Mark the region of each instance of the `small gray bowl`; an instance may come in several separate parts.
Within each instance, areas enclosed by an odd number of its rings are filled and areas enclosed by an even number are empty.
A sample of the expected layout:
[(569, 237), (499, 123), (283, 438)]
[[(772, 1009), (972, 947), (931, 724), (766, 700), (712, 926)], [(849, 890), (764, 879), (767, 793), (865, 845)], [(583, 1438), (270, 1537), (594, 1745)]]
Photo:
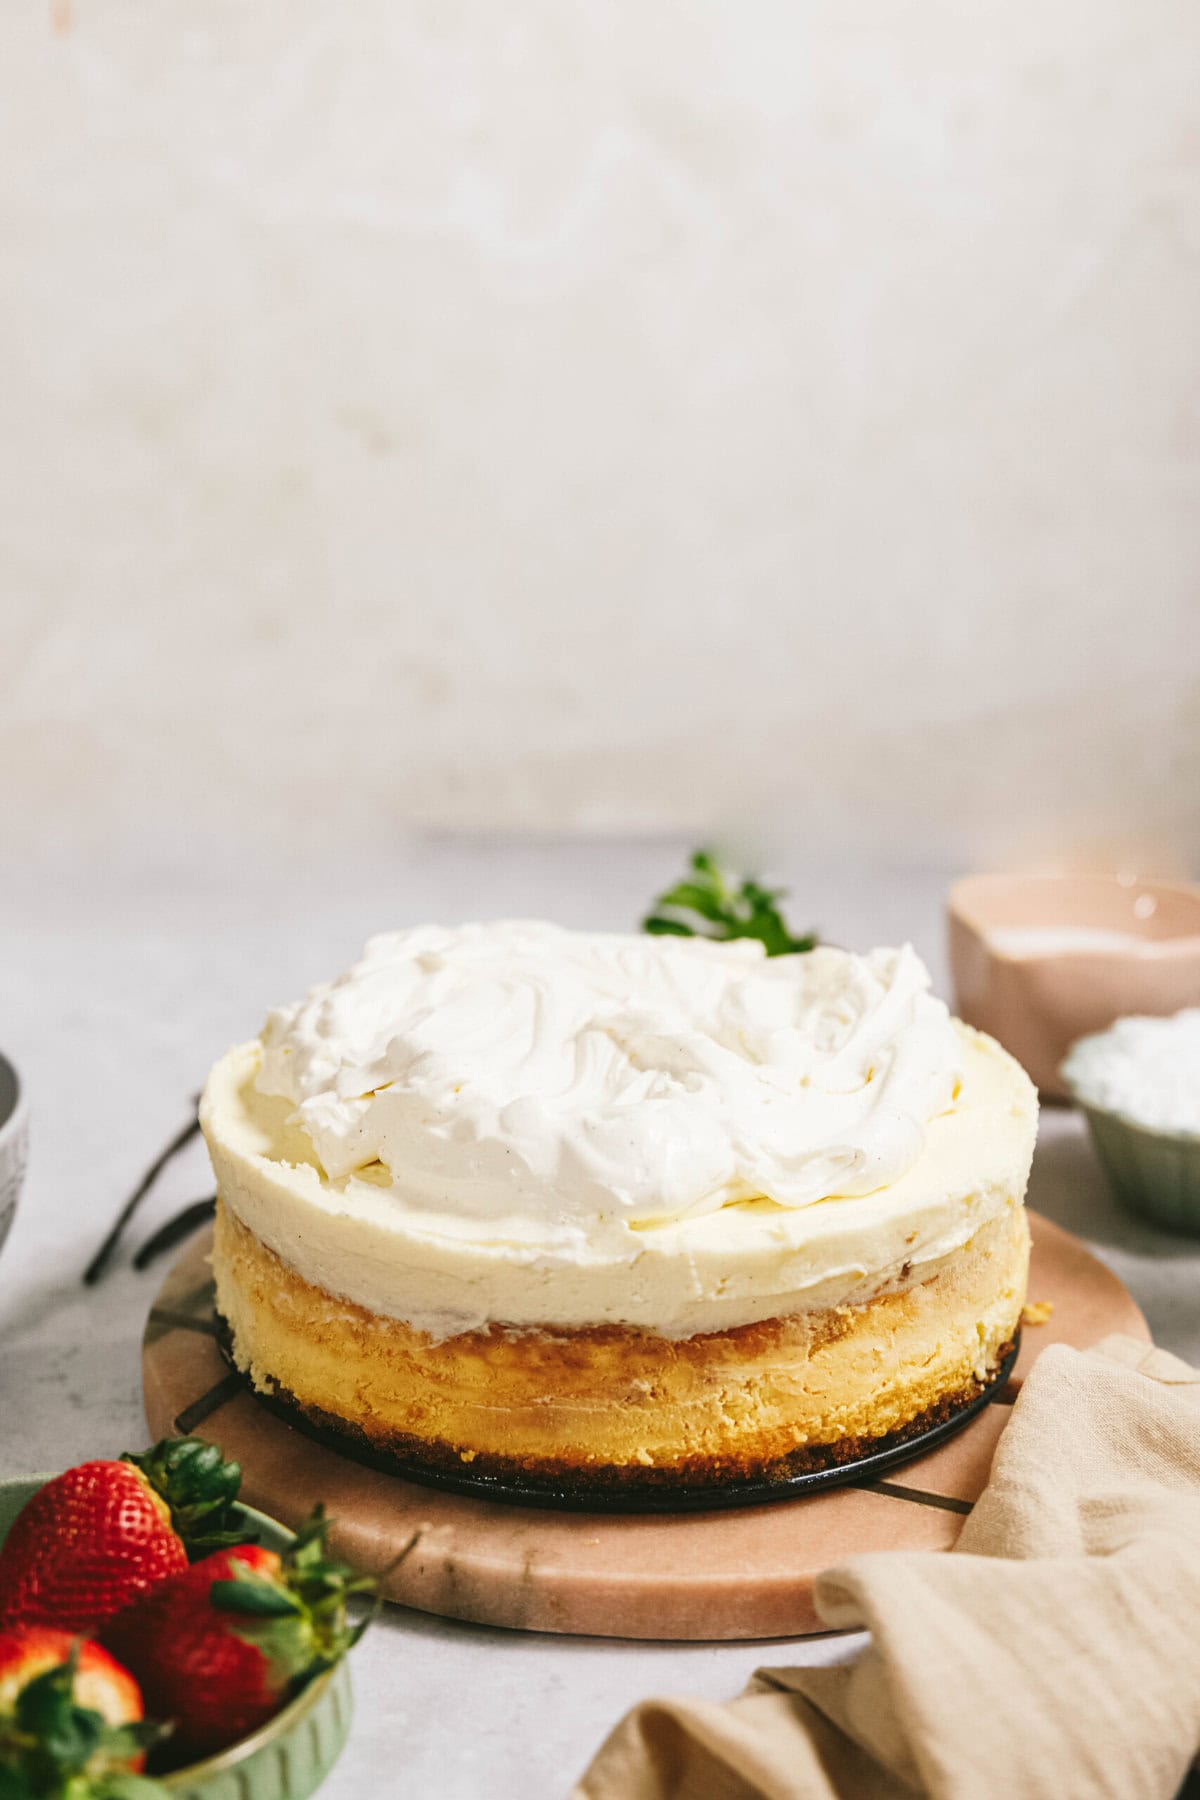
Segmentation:
[(0, 1248), (6, 1239), (14, 1217), (27, 1163), (29, 1134), (28, 1112), (16, 1070), (6, 1058), (0, 1055)]

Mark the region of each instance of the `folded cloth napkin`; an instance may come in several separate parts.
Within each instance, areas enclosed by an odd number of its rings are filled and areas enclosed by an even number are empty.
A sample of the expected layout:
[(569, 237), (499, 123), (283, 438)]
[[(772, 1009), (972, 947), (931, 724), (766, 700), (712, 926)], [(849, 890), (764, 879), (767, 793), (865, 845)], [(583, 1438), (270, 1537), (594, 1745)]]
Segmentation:
[(1114, 1336), (1087, 1353), (1051, 1345), (1037, 1359), (1000, 1440), (989, 1480), (952, 1553), (865, 1553), (821, 1574), (816, 1585), (816, 1610), (831, 1628), (868, 1628), (872, 1641), (859, 1657), (838, 1667), (759, 1669), (744, 1694), (726, 1705), (666, 1699), (643, 1702), (617, 1726), (573, 1792), (575, 1800), (906, 1800), (915, 1794), (946, 1800), (1170, 1800), (1200, 1745), (1200, 1371), (1145, 1343)]

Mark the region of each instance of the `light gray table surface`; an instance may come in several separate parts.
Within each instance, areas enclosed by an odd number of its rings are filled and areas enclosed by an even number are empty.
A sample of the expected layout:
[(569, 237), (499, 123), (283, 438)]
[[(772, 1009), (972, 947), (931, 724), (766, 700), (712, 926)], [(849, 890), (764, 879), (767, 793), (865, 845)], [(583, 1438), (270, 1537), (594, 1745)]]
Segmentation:
[[(0, 1263), (0, 1474), (54, 1469), (145, 1442), (138, 1361), (142, 1325), (162, 1271), (132, 1272), (128, 1252), (157, 1224), (210, 1186), (202, 1147), (180, 1157), (145, 1204), (117, 1268), (94, 1291), (80, 1286), (81, 1271), (137, 1175), (183, 1121), (208, 1065), (231, 1041), (255, 1033), (267, 1008), (345, 967), (370, 932), (431, 919), (537, 915), (599, 928), (632, 928), (649, 897), (677, 871), (679, 844), (491, 844), (446, 840), (402, 844), (370, 865), (220, 866), (62, 856), (53, 864), (7, 872), (0, 904), (0, 1046), (20, 1067), (33, 1112), (33, 1152), (25, 1192)], [(716, 1699), (733, 1696), (759, 1662), (828, 1661), (854, 1651), (857, 1637), (730, 1645), (641, 1644), (503, 1632), (392, 1609), (353, 1655), (358, 1714), (348, 1748), (322, 1792), (331, 1800), (356, 1800), (405, 1791), (451, 1800), (559, 1800), (611, 1725), (639, 1697), (668, 1691)], [(1076, 1116), (1046, 1109), (1029, 1198), (1032, 1205), (1085, 1238), (1138, 1298), (1160, 1343), (1200, 1362), (1200, 1244), (1171, 1237), (1123, 1213), (1112, 1201)], [(911, 938), (946, 991), (940, 903), (950, 871), (810, 870), (785, 855), (770, 870), (793, 884), (796, 922), (817, 922), (831, 939), (859, 947)]]

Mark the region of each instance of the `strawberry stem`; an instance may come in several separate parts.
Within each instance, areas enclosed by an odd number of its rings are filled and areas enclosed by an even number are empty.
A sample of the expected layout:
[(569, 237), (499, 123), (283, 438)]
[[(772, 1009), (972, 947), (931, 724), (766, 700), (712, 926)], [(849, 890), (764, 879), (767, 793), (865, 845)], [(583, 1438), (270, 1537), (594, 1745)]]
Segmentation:
[[(328, 1557), (327, 1542), (329, 1523), (320, 1504), (295, 1534), (277, 1574), (260, 1573), (236, 1564), (229, 1578), (214, 1580), (209, 1591), (210, 1603), (219, 1610), (239, 1616), (238, 1635), (259, 1646), (294, 1688), (333, 1665), (357, 1643), (377, 1613), (381, 1602), (376, 1577), (356, 1573), (349, 1565)], [(348, 1602), (361, 1595), (374, 1601), (364, 1616), (353, 1624), (348, 1617)], [(415, 1533), (387, 1573), (412, 1550), (420, 1534)]]
[(75, 1702), (74, 1689), (79, 1662), (79, 1644), (77, 1640), (64, 1660), (27, 1682), (17, 1694), (12, 1711), (0, 1717), (0, 1800), (56, 1800), (62, 1795), (100, 1800), (166, 1795), (159, 1784), (129, 1773), (146, 1749), (166, 1735), (166, 1727), (143, 1721), (110, 1727), (99, 1713)]
[(183, 1542), (190, 1561), (195, 1562), (214, 1551), (253, 1541), (237, 1503), (241, 1477), (240, 1465), (225, 1460), (218, 1447), (193, 1437), (163, 1440), (142, 1453), (124, 1453), (122, 1460), (135, 1465), (170, 1509), (173, 1528)]

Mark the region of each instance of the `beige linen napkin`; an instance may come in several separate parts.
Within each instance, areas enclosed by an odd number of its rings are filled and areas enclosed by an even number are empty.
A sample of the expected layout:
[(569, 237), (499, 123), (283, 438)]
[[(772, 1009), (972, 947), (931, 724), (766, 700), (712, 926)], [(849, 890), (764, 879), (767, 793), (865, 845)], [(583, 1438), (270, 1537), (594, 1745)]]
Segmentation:
[(743, 1696), (725, 1705), (676, 1700), (644, 1701), (617, 1726), (574, 1791), (574, 1800), (912, 1800), (913, 1793), (943, 1800), (1102, 1800), (1160, 1800), (1175, 1795), (1200, 1744), (1200, 1372), (1145, 1343), (1114, 1336), (1087, 1353), (1052, 1345), (1038, 1357), (999, 1444), (989, 1482), (952, 1553), (880, 1553), (855, 1557), (817, 1579), (816, 1609), (831, 1628), (868, 1628), (872, 1642), (857, 1659), (836, 1668), (760, 1668)]

